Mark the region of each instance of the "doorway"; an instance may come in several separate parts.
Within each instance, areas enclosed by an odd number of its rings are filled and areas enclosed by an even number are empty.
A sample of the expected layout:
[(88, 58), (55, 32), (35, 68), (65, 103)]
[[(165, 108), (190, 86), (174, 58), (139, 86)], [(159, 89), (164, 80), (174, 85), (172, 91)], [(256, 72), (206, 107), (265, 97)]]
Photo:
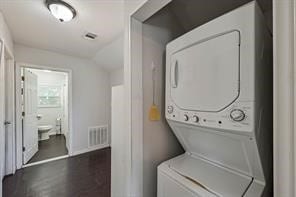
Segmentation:
[(18, 104), (17, 114), (21, 114), (18, 118), (20, 123), (17, 132), (20, 140), (17, 142), (17, 147), (19, 153), (21, 149), (21, 154), (17, 154), (18, 165), (24, 167), (39, 164), (67, 157), (71, 154), (71, 128), (70, 124), (71, 116), (71, 97), (69, 85), (71, 76), (71, 71), (40, 67), (23, 64), (17, 66), (17, 76), (18, 80), (16, 89), (20, 90), (17, 94), (17, 106)]

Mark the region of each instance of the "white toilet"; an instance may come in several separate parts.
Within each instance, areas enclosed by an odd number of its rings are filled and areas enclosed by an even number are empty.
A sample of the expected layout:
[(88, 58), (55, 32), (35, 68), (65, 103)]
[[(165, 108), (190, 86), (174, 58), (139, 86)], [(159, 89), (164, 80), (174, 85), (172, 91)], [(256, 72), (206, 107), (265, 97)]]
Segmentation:
[(52, 125), (41, 125), (43, 126), (38, 126), (38, 137), (39, 141), (46, 140), (50, 139), (49, 138), (49, 132), (52, 128)]

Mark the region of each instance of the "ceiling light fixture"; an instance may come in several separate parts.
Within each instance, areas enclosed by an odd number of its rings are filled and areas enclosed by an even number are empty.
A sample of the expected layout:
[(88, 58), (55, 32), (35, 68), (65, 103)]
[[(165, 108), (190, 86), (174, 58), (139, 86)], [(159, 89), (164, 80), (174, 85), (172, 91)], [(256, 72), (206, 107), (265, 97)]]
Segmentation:
[(67, 22), (73, 19), (76, 15), (77, 14), (75, 9), (69, 4), (61, 0), (46, 0), (45, 3), (48, 9), (54, 17), (58, 19), (59, 21), (63, 22)]

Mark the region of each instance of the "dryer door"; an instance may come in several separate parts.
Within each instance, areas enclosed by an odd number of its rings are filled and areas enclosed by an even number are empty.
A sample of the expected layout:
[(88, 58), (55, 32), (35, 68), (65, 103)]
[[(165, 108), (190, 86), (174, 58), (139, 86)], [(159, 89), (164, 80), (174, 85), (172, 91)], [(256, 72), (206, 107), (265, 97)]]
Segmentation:
[(211, 37), (194, 43), (172, 54), (170, 58), (170, 91), (173, 102), (180, 108), (185, 110), (216, 112), (222, 110), (228, 106), (238, 98), (239, 94), (239, 86), (240, 48), (240, 33), (237, 31), (230, 32)]

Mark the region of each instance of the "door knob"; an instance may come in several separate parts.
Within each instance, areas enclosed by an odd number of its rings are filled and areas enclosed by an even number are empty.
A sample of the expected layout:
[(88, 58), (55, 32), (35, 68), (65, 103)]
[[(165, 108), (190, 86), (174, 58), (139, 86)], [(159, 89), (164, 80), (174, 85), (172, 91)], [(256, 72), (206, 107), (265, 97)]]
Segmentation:
[(42, 115), (39, 114), (35, 117), (39, 120), (42, 118)]
[(10, 121), (6, 121), (5, 120), (4, 125), (10, 125), (12, 123)]

